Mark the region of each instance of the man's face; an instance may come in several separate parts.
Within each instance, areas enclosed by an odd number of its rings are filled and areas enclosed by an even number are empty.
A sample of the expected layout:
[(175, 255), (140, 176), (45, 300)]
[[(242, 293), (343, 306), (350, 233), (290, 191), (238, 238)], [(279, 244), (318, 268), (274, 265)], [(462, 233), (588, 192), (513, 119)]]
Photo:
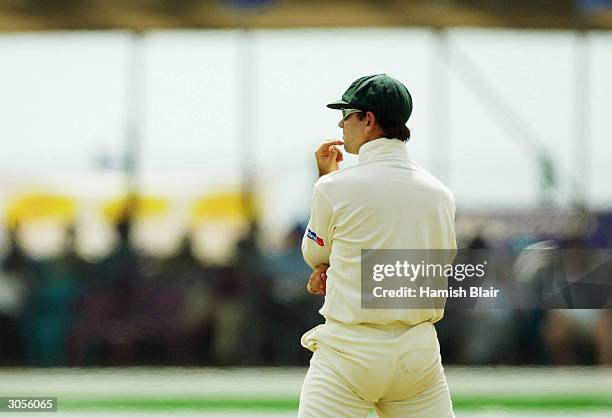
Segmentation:
[(351, 113), (345, 109), (344, 114), (346, 115), (337, 125), (343, 129), (343, 133), (344, 147), (346, 151), (351, 154), (357, 154), (362, 144), (366, 142), (366, 138), (364, 129), (366, 121), (359, 119), (360, 112)]

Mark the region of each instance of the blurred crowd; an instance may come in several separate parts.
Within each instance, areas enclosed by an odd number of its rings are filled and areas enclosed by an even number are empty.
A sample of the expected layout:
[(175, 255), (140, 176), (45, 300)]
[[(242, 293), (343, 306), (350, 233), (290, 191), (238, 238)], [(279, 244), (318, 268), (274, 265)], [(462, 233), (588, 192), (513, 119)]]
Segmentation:
[(205, 265), (193, 255), (188, 237), (177, 254), (164, 258), (157, 258), (137, 252), (130, 243), (131, 221), (125, 218), (116, 228), (120, 243), (108, 256), (94, 261), (79, 257), (69, 239), (65, 249), (58, 257), (43, 259), (30, 257), (19, 245), (16, 231), (11, 232), (10, 249), (2, 262), (0, 277), (0, 363), (5, 365), (52, 366), (98, 366), (146, 364), (157, 365), (213, 365), (217, 366), (275, 364), (281, 365), (302, 364), (308, 356), (299, 346), (300, 333), (317, 324), (318, 300), (305, 293), (305, 280), (309, 273), (300, 253), (301, 230), (297, 229), (290, 234), (286, 249), (273, 256), (263, 256), (256, 243), (257, 227), (253, 228), (238, 244), (232, 260), (225, 265)]
[[(297, 226), (289, 232), (283, 248), (272, 254), (264, 253), (258, 245), (258, 227), (254, 224), (238, 243), (231, 261), (223, 265), (207, 265), (193, 255), (192, 244), (187, 236), (177, 254), (163, 258), (137, 252), (130, 243), (131, 221), (127, 217), (117, 224), (118, 245), (110, 254), (96, 261), (80, 257), (69, 239), (64, 251), (52, 258), (34, 258), (20, 247), (15, 229), (10, 232), (9, 249), (1, 263), (0, 280), (0, 366), (117, 366), (140, 365), (239, 366), (306, 365), (310, 355), (299, 343), (301, 334), (324, 320), (317, 312), (322, 304), (322, 298), (308, 294), (304, 288), (310, 271), (303, 261), (300, 248), (303, 227)], [(612, 364), (612, 310), (572, 310), (514, 309), (449, 310), (437, 326), (443, 357), (447, 364), (565, 364)], [(492, 245), (480, 235), (465, 241), (468, 248), (486, 248)], [(561, 245), (588, 245), (566, 240)]]
[[(501, 308), (487, 309), (466, 309), (466, 306), (448, 301), (445, 317), (437, 327), (444, 359), (449, 363), (476, 365), (502, 364), (515, 365), (612, 365), (612, 309), (585, 309), (579, 307), (610, 306), (612, 295), (612, 266), (609, 248), (596, 248), (583, 236), (553, 237), (517, 237), (510, 250), (488, 242), (479, 235), (465, 242), (465, 248), (504, 258), (511, 253), (515, 254), (504, 261), (490, 263), (484, 284), (503, 289), (503, 298), (515, 298), (511, 301), (500, 301)], [(555, 283), (571, 286), (554, 288)], [(556, 309), (574, 305), (575, 309)], [(593, 285), (600, 280), (605, 286)], [(565, 292), (556, 292), (564, 287)], [(457, 305), (462, 309), (452, 309)]]

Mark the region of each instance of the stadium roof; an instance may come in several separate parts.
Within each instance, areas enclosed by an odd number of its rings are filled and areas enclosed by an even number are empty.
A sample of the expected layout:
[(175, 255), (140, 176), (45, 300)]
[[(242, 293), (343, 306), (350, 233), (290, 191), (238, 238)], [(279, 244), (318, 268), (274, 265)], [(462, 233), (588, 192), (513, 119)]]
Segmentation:
[(0, 5), (0, 31), (18, 31), (90, 29), (128, 29), (138, 31), (155, 29), (190, 28), (198, 29), (213, 28), (284, 28), (307, 27), (385, 27), (418, 26), (443, 28), (461, 26), (484, 27), (578, 29), (612, 29), (612, 0), (388, 0), (384, 1), (368, 0), (328, 0), (324, 1), (306, 0), (1, 0)]

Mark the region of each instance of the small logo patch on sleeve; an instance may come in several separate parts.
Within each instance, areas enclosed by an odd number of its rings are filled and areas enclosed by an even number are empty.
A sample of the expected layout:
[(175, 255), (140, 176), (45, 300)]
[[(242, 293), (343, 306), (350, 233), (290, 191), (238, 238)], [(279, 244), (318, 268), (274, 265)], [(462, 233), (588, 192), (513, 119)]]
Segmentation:
[(323, 246), (325, 245), (324, 240), (322, 237), (317, 236), (317, 234), (309, 228), (308, 227), (307, 233), (307, 237), (312, 240), (316, 242), (319, 246)]

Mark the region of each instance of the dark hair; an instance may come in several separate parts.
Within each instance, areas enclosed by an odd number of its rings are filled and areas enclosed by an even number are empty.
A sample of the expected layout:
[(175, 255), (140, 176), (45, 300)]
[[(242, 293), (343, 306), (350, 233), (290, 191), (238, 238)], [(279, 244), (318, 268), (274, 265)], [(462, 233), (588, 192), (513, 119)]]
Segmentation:
[[(375, 115), (376, 119), (378, 123), (381, 127), (385, 136), (385, 138), (394, 139), (396, 138), (404, 142), (408, 141), (410, 138), (410, 131), (408, 127), (404, 124), (398, 124), (395, 122), (391, 122)], [(357, 114), (358, 119), (362, 121), (365, 117), (366, 111), (361, 111), (363, 112)]]

